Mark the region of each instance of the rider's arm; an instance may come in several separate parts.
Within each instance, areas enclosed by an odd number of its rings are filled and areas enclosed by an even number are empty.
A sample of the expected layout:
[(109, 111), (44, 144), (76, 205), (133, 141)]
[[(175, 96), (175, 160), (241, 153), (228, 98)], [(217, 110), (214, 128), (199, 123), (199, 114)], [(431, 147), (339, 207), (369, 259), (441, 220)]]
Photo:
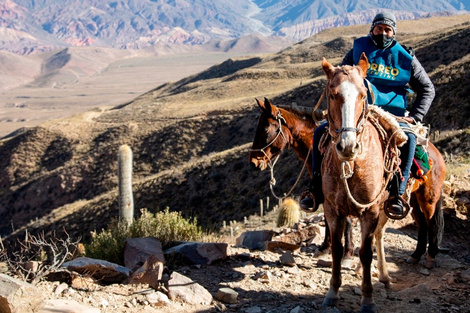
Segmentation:
[(351, 49), (345, 56), (342, 61), (341, 66), (345, 65), (349, 65), (353, 66), (354, 65), (353, 56), (353, 49)]
[(417, 59), (416, 56), (413, 56), (412, 65), (412, 75), (409, 82), (410, 86), (417, 95), (416, 99), (411, 107), (409, 116), (415, 120), (421, 122), (424, 117), (428, 111), (434, 98), (435, 94), (435, 89), (433, 84), (423, 67)]

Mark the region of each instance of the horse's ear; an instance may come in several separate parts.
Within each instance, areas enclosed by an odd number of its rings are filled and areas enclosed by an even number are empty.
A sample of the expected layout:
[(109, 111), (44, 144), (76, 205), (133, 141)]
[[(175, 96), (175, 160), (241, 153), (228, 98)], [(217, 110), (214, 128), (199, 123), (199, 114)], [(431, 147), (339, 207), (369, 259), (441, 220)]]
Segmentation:
[(322, 62), (322, 68), (325, 74), (329, 80), (333, 77), (334, 71), (334, 67), (327, 61), (325, 57), (323, 57)]
[(261, 101), (259, 101), (256, 97), (255, 99), (256, 101), (261, 110), (264, 111), (266, 110), (265, 103)]
[(359, 60), (358, 65), (362, 70), (363, 73), (362, 74), (364, 79), (366, 77), (368, 68), (369, 68), (369, 63), (367, 58), (364, 52), (363, 52)]
[(278, 108), (274, 105), (266, 98), (265, 99), (264, 98), (265, 102), (266, 111), (270, 112), (271, 116), (275, 116), (274, 117), (278, 115)]

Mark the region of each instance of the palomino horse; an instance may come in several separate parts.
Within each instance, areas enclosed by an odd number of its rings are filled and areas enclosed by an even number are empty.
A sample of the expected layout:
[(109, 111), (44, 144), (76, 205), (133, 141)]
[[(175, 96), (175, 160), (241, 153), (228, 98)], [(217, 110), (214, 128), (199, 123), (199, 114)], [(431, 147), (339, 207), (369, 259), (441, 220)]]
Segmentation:
[[(312, 138), (316, 125), (311, 113), (302, 112), (296, 108), (282, 108), (274, 106), (267, 98), (262, 102), (256, 99), (258, 105), (262, 111), (258, 124), (255, 136), (249, 156), (249, 161), (252, 166), (260, 170), (264, 170), (269, 167), (273, 168), (276, 161), (282, 151), (287, 147), (291, 147), (297, 154), (302, 161), (306, 162), (310, 177), (312, 174), (312, 154), (308, 152), (312, 150)], [(352, 223), (348, 218), (344, 235), (345, 237), (345, 257), (350, 258), (353, 256), (354, 248), (352, 240)], [(328, 225), (326, 225), (325, 237), (323, 242), (319, 249), (319, 253), (325, 253), (330, 246)]]
[[(389, 195), (385, 187), (390, 177), (389, 169), (386, 165), (389, 152), (377, 126), (373, 123), (367, 106), (366, 97), (367, 91), (364, 82), (369, 64), (363, 53), (357, 66), (334, 67), (323, 58), (322, 68), (328, 80), (327, 87), (328, 114), (329, 132), (333, 139), (328, 144), (322, 164), (322, 182), (325, 198), (324, 209), (327, 222), (330, 228), (332, 257), (332, 275), (329, 288), (323, 303), (325, 307), (336, 306), (340, 298), (338, 293), (341, 285), (341, 261), (343, 257), (343, 248), (341, 239), (348, 216), (357, 216), (360, 222), (362, 235), (359, 256), (363, 270), (361, 290), (362, 291), (361, 312), (376, 312), (375, 305), (372, 298), (373, 290), (371, 278), (371, 264), (373, 257), (373, 240), (374, 236), (377, 253), (377, 267), (379, 271), (379, 280), (389, 287), (391, 282), (385, 260), (383, 242), (384, 228), (387, 218), (382, 208)], [(438, 251), (437, 224), (436, 220), (440, 210), (441, 191), (445, 174), (445, 165), (442, 157), (434, 146), (430, 144), (428, 149), (433, 165), (426, 181), (416, 182), (410, 204), (414, 207), (413, 214), (420, 228), (417, 248), (411, 257), (418, 261), (426, 247), (426, 229), (434, 235), (429, 242), (428, 257), (433, 259)]]

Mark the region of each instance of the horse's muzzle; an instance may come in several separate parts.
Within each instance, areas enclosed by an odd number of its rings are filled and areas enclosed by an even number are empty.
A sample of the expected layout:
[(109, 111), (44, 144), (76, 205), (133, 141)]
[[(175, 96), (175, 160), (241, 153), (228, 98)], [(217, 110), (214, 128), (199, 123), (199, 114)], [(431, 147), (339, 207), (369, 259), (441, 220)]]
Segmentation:
[(266, 162), (262, 159), (254, 158), (250, 158), (249, 162), (252, 168), (255, 169), (262, 171), (266, 169), (267, 167), (267, 162)]
[(356, 141), (356, 137), (354, 133), (354, 136), (352, 136), (345, 138), (343, 137), (336, 145), (336, 150), (337, 154), (341, 161), (352, 161), (356, 156), (360, 149), (360, 144)]

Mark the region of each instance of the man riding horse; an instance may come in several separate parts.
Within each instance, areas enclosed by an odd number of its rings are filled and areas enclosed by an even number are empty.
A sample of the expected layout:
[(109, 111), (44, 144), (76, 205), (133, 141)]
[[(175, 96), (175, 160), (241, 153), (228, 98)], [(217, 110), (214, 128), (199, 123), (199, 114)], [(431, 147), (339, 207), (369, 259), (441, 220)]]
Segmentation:
[[(361, 55), (364, 51), (370, 64), (367, 72), (368, 102), (378, 106), (400, 118), (400, 125), (406, 129), (410, 127), (404, 122), (411, 123), (421, 122), (428, 111), (435, 95), (435, 89), (429, 77), (411, 49), (407, 49), (399, 44), (396, 40), (396, 18), (391, 12), (383, 12), (376, 15), (372, 23), (369, 35), (355, 40), (353, 47), (345, 56), (341, 65), (353, 65), (358, 64)], [(390, 200), (386, 209), (389, 215), (402, 218), (406, 215), (402, 201), (410, 173), (416, 146), (416, 137), (411, 131), (406, 131), (408, 142), (400, 148), (400, 170), (392, 180), (390, 187)], [(319, 148), (322, 135), (326, 132), (327, 122), (315, 130), (313, 138), (313, 155), (312, 159), (313, 177), (307, 196), (299, 203), (302, 209), (308, 211), (316, 211), (324, 199), (322, 188), (321, 171), (322, 155)], [(406, 95), (409, 90), (408, 85), (416, 94), (416, 99), (408, 113)]]

